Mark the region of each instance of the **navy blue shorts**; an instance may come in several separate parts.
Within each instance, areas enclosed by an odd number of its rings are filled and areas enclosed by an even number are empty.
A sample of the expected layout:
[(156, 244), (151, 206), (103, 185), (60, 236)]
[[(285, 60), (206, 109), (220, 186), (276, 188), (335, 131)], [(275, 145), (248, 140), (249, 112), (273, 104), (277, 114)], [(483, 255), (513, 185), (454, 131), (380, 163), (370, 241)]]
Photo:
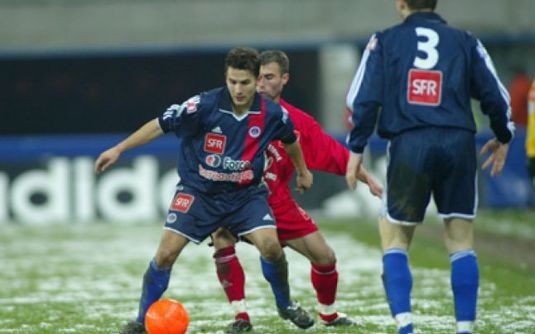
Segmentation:
[(261, 228), (275, 228), (275, 221), (270, 207), (267, 202), (268, 191), (265, 186), (256, 187), (252, 186), (230, 192), (211, 194), (202, 193), (191, 187), (179, 185), (171, 203), (164, 228), (184, 236), (191, 241), (197, 244), (201, 242), (219, 227), (224, 227), (237, 237), (244, 235)]
[(466, 130), (450, 128), (423, 128), (405, 132), (393, 138), (389, 144), (386, 194), (384, 198), (383, 209), (384, 213), (392, 223), (418, 223), (423, 221), (426, 209), (432, 194), (440, 216), (445, 219), (450, 218), (458, 218), (471, 219), (475, 217), (477, 202), (477, 181), (476, 176), (477, 164), (474, 134)]

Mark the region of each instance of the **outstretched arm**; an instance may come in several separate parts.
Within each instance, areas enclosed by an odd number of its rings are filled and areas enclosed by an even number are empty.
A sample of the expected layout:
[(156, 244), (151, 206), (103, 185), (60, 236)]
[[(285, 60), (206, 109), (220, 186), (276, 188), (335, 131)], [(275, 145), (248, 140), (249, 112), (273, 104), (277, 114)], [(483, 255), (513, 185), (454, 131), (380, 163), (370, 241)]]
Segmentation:
[(103, 172), (117, 161), (122, 153), (128, 150), (145, 144), (164, 134), (159, 124), (158, 119), (153, 119), (145, 124), (127, 138), (116, 145), (100, 154), (95, 163), (95, 171), (98, 173)]
[(291, 144), (285, 144), (284, 149), (291, 159), (295, 167), (297, 173), (297, 177), (296, 181), (297, 185), (297, 190), (301, 193), (307, 190), (312, 186), (313, 180), (313, 176), (308, 169), (304, 159), (300, 144), (297, 140)]

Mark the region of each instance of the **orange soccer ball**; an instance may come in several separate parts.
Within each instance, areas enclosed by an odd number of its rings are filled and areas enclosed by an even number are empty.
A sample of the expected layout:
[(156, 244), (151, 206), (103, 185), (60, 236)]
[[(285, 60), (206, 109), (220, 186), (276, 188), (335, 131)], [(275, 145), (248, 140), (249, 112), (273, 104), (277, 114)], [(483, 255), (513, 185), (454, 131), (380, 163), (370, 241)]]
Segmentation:
[(186, 331), (189, 324), (189, 316), (184, 306), (178, 301), (167, 299), (160, 299), (151, 305), (148, 310), (145, 317), (145, 326), (148, 334), (184, 334)]

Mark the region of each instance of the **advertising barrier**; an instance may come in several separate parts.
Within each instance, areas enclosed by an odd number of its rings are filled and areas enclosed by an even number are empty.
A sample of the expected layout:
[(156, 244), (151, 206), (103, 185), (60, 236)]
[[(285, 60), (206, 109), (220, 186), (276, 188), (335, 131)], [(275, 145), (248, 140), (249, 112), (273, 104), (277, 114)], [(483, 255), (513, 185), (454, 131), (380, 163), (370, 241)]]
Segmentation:
[[(6, 137), (0, 138), (0, 224), (12, 221), (32, 223), (49, 223), (62, 222), (79, 223), (99, 221), (127, 222), (154, 221), (160, 219), (167, 210), (178, 179), (176, 168), (176, 145), (180, 144), (174, 136), (165, 136), (143, 147), (127, 152), (114, 167), (99, 176), (94, 173), (94, 162), (99, 153), (123, 139), (126, 135)], [(531, 204), (531, 187), (525, 168), (524, 131), (520, 128), (511, 147), (505, 170), (500, 177), (492, 178), (488, 172), (479, 172), (479, 206), (499, 208), (525, 208)], [(369, 148), (372, 159), (371, 168), (374, 169), (373, 160), (384, 156), (387, 142), (374, 137), (370, 143)], [(482, 145), (491, 135), (484, 134), (477, 137), (478, 145)], [(313, 192), (321, 191), (322, 187), (316, 187)]]

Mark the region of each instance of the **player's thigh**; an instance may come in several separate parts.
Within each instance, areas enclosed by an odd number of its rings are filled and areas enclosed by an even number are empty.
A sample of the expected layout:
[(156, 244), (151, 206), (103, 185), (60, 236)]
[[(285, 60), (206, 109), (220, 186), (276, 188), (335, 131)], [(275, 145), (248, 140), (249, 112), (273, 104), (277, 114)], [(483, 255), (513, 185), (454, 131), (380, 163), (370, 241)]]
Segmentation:
[(336, 262), (335, 254), (331, 247), (329, 246), (324, 238), (319, 231), (317, 231), (299, 238), (285, 241), (286, 245), (303, 255), (313, 263), (320, 265), (328, 265), (332, 264)]
[(187, 244), (190, 241), (185, 237), (174, 232), (175, 231), (165, 229), (162, 234), (158, 249), (155, 256), (156, 264), (160, 267), (171, 267), (174, 263), (182, 250)]
[(263, 257), (269, 261), (274, 261), (280, 258), (282, 254), (282, 248), (277, 237), (275, 228), (259, 228), (261, 229), (256, 229), (245, 234), (242, 236), (254, 244), (259, 251), (262, 257)]
[(447, 249), (450, 254), (456, 252), (473, 248), (474, 230), (473, 226), (474, 222), (470, 220), (459, 218), (454, 218), (452, 219), (447, 219), (444, 221), (445, 225), (444, 238), (445, 244)]
[(432, 147), (427, 139), (433, 134), (425, 130), (415, 130), (404, 133), (397, 136), (389, 143), (388, 152), (387, 182), (386, 193), (383, 203), (383, 210), (384, 214), (390, 221), (400, 223), (404, 222), (417, 223), (423, 221), (425, 211), (430, 199), (432, 182), (432, 177), (429, 173), (429, 163), (433, 156)]
[(477, 165), (475, 139), (472, 133), (468, 131), (457, 129), (449, 129), (444, 131), (441, 149), (439, 156), (441, 160), (437, 165), (433, 183), (433, 195), (439, 214), (443, 219), (456, 218), (461, 218), (470, 220), (475, 218), (477, 205)]

